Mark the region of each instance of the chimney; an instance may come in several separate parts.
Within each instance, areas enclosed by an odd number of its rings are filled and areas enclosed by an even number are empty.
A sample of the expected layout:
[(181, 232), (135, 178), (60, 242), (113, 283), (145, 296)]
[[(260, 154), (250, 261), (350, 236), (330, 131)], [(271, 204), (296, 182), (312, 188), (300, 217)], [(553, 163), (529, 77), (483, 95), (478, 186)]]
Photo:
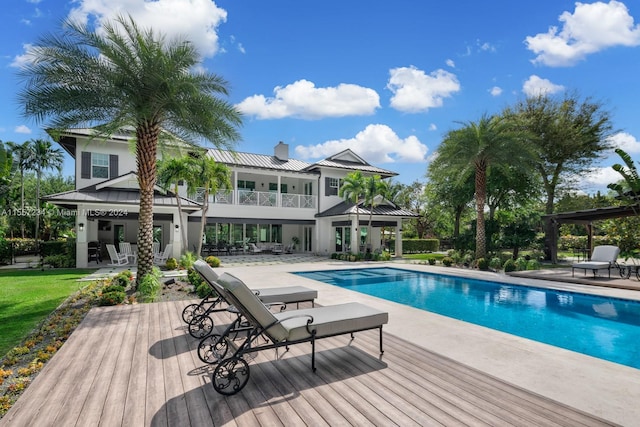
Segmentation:
[(288, 161), (289, 159), (289, 146), (281, 141), (275, 146), (274, 151), (274, 156), (279, 160), (284, 161)]

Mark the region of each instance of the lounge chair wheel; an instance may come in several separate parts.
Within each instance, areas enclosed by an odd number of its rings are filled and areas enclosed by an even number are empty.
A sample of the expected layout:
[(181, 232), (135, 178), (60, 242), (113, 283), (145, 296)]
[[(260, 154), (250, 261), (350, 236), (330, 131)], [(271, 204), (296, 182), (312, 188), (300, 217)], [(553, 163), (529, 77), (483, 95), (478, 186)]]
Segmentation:
[(208, 336), (207, 336), (200, 341), (198, 348), (198, 355), (201, 361), (208, 364), (214, 364), (222, 360), (227, 353), (228, 349), (228, 342), (219, 334), (213, 334)]
[(182, 314), (182, 318), (185, 323), (190, 323), (194, 317), (203, 315), (205, 313), (205, 309), (202, 305), (193, 303), (195, 304), (190, 304), (186, 306), (183, 310)]
[(243, 359), (239, 357), (233, 357), (224, 360), (217, 366), (212, 375), (212, 383), (215, 390), (219, 393), (225, 395), (232, 395), (238, 393), (248, 382), (250, 374), (250, 370), (247, 362)]
[(202, 338), (210, 334), (213, 329), (214, 323), (211, 317), (207, 315), (200, 315), (202, 316), (197, 316), (192, 319), (188, 327), (190, 335), (195, 338)]

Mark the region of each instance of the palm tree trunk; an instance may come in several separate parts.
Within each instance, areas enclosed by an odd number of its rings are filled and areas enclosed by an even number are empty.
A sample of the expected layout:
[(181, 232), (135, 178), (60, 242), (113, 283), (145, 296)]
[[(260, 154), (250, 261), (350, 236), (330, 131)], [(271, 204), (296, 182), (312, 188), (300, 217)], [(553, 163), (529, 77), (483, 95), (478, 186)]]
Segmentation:
[(140, 201), (139, 226), (137, 239), (138, 255), (138, 260), (136, 285), (139, 285), (146, 275), (152, 272), (153, 264), (153, 210), (154, 188), (156, 181), (156, 165), (157, 143), (160, 131), (159, 127), (154, 124), (151, 123), (139, 126), (136, 132), (137, 136), (136, 154), (136, 158), (140, 191)]
[(24, 201), (24, 170), (25, 169), (21, 168), (21, 175), (20, 173), (21, 179), (21, 216), (20, 220), (21, 228), (21, 236), (24, 240), (25, 236), (25, 232), (24, 215), (25, 204)]
[(475, 177), (476, 197), (477, 215), (476, 238), (476, 259), (484, 258), (486, 254), (486, 244), (485, 227), (484, 210), (486, 194), (486, 166), (482, 165), (476, 166)]

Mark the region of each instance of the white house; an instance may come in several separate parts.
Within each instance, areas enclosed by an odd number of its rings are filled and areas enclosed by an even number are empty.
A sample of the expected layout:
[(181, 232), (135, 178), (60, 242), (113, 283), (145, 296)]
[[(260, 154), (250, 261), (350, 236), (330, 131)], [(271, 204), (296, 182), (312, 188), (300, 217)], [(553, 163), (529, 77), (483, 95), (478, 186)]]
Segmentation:
[[(199, 236), (202, 211), (202, 192), (187, 196), (185, 186), (180, 186), (178, 193), (181, 197), (182, 213), (178, 210), (175, 194), (157, 188), (154, 200), (154, 238), (162, 249), (171, 242), (175, 258), (189, 249), (193, 252), (202, 237), (206, 250), (214, 253), (245, 251), (251, 242), (264, 250), (270, 250), (275, 243), (290, 246), (296, 241), (295, 251), (330, 255), (334, 252), (356, 252), (364, 249), (367, 233), (371, 232), (371, 251), (380, 248), (382, 228), (402, 231), (402, 221), (417, 215), (384, 200), (373, 206), (372, 230), (368, 230), (369, 208), (359, 205), (360, 227), (356, 224), (355, 206), (337, 195), (342, 180), (348, 173), (359, 170), (366, 176), (377, 175), (384, 179), (398, 174), (373, 166), (348, 149), (315, 163), (310, 163), (290, 158), (288, 145), (281, 142), (275, 146), (273, 155), (268, 155), (209, 149), (207, 155), (228, 166), (232, 172), (233, 190), (210, 195), (204, 236)], [(104, 251), (104, 245), (123, 241), (135, 243), (138, 229), (139, 198), (133, 140), (134, 134), (125, 131), (106, 140), (95, 138), (91, 129), (73, 129), (56, 136), (58, 142), (75, 160), (75, 190), (48, 196), (43, 199), (62, 208), (76, 212), (77, 250), (77, 267), (85, 267), (89, 264), (88, 243), (99, 241)], [(187, 155), (194, 148), (182, 143), (170, 143), (159, 149), (159, 157)], [(188, 248), (182, 248), (179, 215), (183, 215), (183, 223), (187, 225)], [(396, 255), (402, 255), (401, 238), (396, 238)]]

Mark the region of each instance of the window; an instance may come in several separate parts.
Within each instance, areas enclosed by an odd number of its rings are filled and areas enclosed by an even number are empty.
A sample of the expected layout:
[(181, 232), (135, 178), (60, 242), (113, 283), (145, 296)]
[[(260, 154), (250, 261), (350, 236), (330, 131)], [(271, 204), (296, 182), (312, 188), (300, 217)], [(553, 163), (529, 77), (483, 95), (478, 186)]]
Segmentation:
[(239, 180), (237, 182), (237, 188), (240, 189), (251, 190), (255, 190), (255, 181), (251, 181)]
[(339, 193), (339, 189), (342, 184), (342, 180), (337, 178), (333, 178), (327, 177), (325, 183), (326, 188), (325, 189), (325, 195), (327, 196), (334, 195), (338, 195)]
[(91, 160), (91, 174), (92, 178), (109, 178), (109, 155), (100, 153), (92, 153)]

